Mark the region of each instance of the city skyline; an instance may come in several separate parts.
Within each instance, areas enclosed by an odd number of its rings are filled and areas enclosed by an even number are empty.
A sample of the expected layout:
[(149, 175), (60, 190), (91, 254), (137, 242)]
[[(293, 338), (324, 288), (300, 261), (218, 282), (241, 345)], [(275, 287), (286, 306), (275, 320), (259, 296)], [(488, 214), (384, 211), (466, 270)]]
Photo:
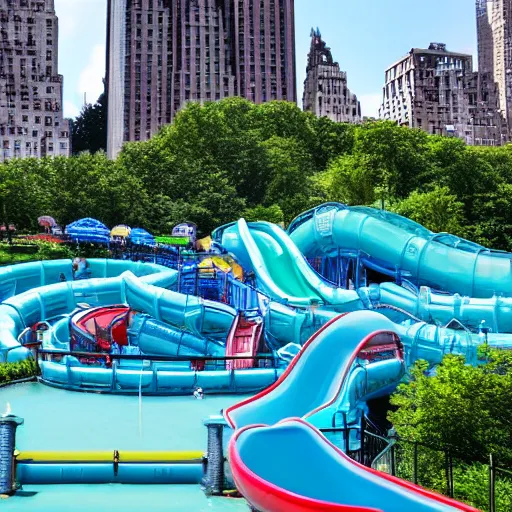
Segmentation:
[[(395, 0), (393, 10), (384, 9), (381, 0), (366, 0), (355, 5), (339, 0), (319, 0), (313, 3), (307, 0), (295, 0), (296, 12), (297, 96), (302, 99), (302, 87), (306, 71), (307, 55), (309, 51), (311, 26), (318, 26), (344, 71), (350, 76), (350, 88), (356, 91), (361, 102), (363, 115), (377, 115), (382, 93), (383, 73), (390, 64), (405, 55), (413, 47), (423, 47), (433, 41), (445, 42), (452, 50), (476, 55), (476, 24), (474, 3), (466, 0), (453, 0), (447, 5), (442, 0), (418, 1), (419, 7), (424, 4), (426, 12), (420, 17), (411, 10), (408, 0)], [(94, 102), (101, 92), (105, 66), (106, 0), (55, 0), (61, 28), (60, 47), (60, 69), (65, 78), (64, 105), (66, 116), (76, 116), (83, 102), (83, 92), (87, 91), (87, 102)], [(451, 26), (456, 19), (456, 30)]]
[(205, 0), (201, 2), (186, 0), (145, 0), (130, 3), (125, 0), (108, 0), (107, 59), (108, 129), (107, 152), (108, 158), (115, 158), (124, 142), (148, 140), (163, 126), (172, 122), (176, 113), (189, 101), (215, 101), (239, 95), (256, 103), (274, 100), (296, 101), (295, 49), (293, 0), (224, 0)]

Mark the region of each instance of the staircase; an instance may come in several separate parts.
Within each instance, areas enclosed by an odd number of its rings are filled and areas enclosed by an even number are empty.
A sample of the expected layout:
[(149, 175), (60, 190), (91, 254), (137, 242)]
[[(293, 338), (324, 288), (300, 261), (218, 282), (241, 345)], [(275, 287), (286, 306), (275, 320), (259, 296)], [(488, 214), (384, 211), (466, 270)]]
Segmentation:
[(246, 318), (244, 313), (240, 313), (234, 321), (227, 339), (226, 352), (226, 357), (235, 356), (249, 356), (249, 359), (240, 359), (226, 362), (226, 369), (231, 370), (254, 368), (256, 363), (255, 358), (259, 348), (263, 330), (263, 323), (259, 317), (251, 319)]

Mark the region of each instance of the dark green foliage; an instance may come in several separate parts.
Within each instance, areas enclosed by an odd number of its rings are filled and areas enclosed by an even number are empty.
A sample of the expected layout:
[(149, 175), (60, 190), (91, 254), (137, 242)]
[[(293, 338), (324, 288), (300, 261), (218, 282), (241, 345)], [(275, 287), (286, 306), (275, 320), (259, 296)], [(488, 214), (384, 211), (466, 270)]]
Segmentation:
[(397, 446), (397, 476), (411, 480), (413, 476), (414, 443), (418, 443), (418, 482), (424, 486), (442, 493), (446, 493), (446, 452), (452, 455), (454, 467), (454, 493), (456, 498), (483, 510), (488, 510), (488, 467), (489, 455), (493, 456), (494, 464), (503, 469), (496, 474), (496, 490), (497, 512), (511, 511), (512, 503), (512, 458), (512, 424), (510, 420), (510, 411), (512, 407), (512, 355), (511, 351), (482, 350), (479, 355), (488, 363), (478, 367), (466, 366), (463, 357), (448, 355), (437, 369), (435, 377), (424, 375), (429, 363), (419, 361), (411, 371), (411, 380), (406, 384), (402, 384), (390, 400), (395, 409), (387, 415), (401, 439)]
[(246, 212), (248, 216), (288, 222), (304, 210), (325, 201), (336, 201), (351, 204), (380, 205), (415, 219), (435, 231), (448, 231), (497, 249), (512, 250), (512, 147), (492, 148), (471, 148), (458, 139), (432, 136), (385, 121), (370, 122), (359, 126), (337, 123), (305, 113), (291, 103), (274, 101), (259, 106), (239, 97), (200, 105), (192, 102), (178, 114), (173, 124), (166, 126), (148, 142), (126, 143), (116, 162), (108, 161), (101, 150), (104, 146), (105, 102), (102, 96), (96, 105), (87, 107), (77, 120), (75, 151), (87, 150), (74, 157), (15, 160), (0, 165), (0, 222), (14, 222), (20, 230), (37, 231), (36, 218), (41, 215), (52, 215), (63, 225), (82, 217), (92, 216), (111, 226), (121, 223), (144, 227), (156, 234), (168, 233), (175, 224), (187, 220), (197, 223), (201, 234), (206, 234), (220, 224), (236, 220)]
[(489, 454), (493, 454), (499, 464), (512, 468), (512, 447), (509, 442), (512, 437), (512, 424), (509, 419), (512, 408), (512, 352), (489, 351), (488, 364), (478, 367), (466, 366), (463, 357), (447, 355), (433, 377), (426, 377), (424, 372), (428, 363), (420, 362), (411, 371), (410, 383), (401, 385), (391, 402), (398, 410), (389, 413), (389, 419), (401, 437), (443, 449), (449, 449), (455, 455), (469, 463), (476, 461), (486, 462)]
[(37, 376), (38, 374), (38, 367), (36, 362), (33, 358), (22, 361), (11, 363), (4, 363), (0, 364), (0, 385), (14, 381)]
[(83, 151), (88, 151), (92, 153), (106, 150), (107, 138), (107, 96), (103, 92), (94, 105), (90, 104), (85, 105), (79, 115), (74, 121), (72, 127), (72, 148), (73, 154), (77, 154)]

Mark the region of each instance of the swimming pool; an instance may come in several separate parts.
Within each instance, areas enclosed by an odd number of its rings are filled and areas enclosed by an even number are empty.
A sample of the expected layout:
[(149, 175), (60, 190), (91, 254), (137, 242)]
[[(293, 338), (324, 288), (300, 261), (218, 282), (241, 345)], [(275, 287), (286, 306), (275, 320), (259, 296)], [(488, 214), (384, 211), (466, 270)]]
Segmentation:
[[(9, 402), (14, 413), (26, 421), (17, 431), (17, 450), (34, 450), (131, 450), (164, 451), (206, 450), (207, 432), (202, 420), (243, 399), (239, 396), (206, 396), (201, 401), (191, 396), (171, 397), (143, 397), (139, 408), (139, 397), (80, 393), (47, 387), (34, 381), (0, 388), (0, 414)], [(242, 499), (214, 498), (206, 497), (198, 485), (137, 485), (105, 484), (101, 485), (26, 485), (14, 496), (2, 502), (2, 511), (68, 512), (111, 511), (184, 511), (247, 510), (247, 503)]]
[(10, 403), (13, 413), (25, 420), (25, 424), (17, 429), (17, 450), (167, 450), (206, 450), (207, 431), (202, 421), (210, 415), (218, 413), (222, 409), (242, 400), (244, 396), (228, 396), (206, 395), (202, 401), (191, 396), (171, 397), (142, 397), (140, 410), (138, 397), (75, 392), (51, 388), (35, 382), (28, 382), (0, 389), (0, 414), (6, 409), (6, 402)]
[(146, 485), (142, 486), (130, 485), (114, 485), (61, 485), (25, 486), (22, 491), (7, 500), (1, 500), (1, 506), (2, 512), (25, 512), (37, 510), (37, 512), (137, 512), (146, 511), (184, 512), (247, 511), (248, 507), (244, 499), (214, 498), (207, 498), (197, 485)]

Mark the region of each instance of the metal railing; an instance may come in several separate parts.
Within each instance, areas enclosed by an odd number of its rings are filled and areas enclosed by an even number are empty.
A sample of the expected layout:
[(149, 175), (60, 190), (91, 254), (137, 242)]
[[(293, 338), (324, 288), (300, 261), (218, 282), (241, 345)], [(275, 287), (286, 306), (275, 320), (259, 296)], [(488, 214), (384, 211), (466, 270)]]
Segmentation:
[[(116, 361), (125, 361), (158, 363), (173, 362), (189, 363), (196, 369), (226, 369), (228, 361), (248, 360), (247, 355), (243, 356), (226, 356), (222, 357), (200, 356), (171, 356), (126, 354), (113, 354), (93, 352), (77, 351), (67, 351), (43, 349), (37, 348), (37, 356), (40, 361), (59, 362), (66, 356), (72, 356), (78, 359), (102, 361), (107, 359), (111, 362)], [(272, 355), (257, 355), (249, 358), (254, 361), (254, 368), (267, 368), (274, 369), (279, 367), (279, 362), (277, 358)]]
[(367, 467), (372, 467), (372, 463), (375, 459), (389, 444), (389, 440), (372, 432), (365, 428), (365, 423), (363, 419), (361, 426), (345, 427), (336, 427), (319, 429), (328, 441), (341, 450), (354, 460)]
[[(444, 450), (422, 443), (400, 439), (392, 430), (388, 439), (389, 444), (374, 459), (371, 464), (372, 468), (412, 482), (460, 501), (465, 501), (478, 508), (490, 512), (510, 512), (512, 504), (512, 496), (508, 490), (512, 489), (512, 469), (500, 467), (495, 463), (495, 459), (491, 454), (486, 460), (480, 459), (473, 462), (457, 457), (454, 452)], [(469, 472), (474, 480), (464, 480)], [(480, 494), (475, 490), (481, 490)]]

